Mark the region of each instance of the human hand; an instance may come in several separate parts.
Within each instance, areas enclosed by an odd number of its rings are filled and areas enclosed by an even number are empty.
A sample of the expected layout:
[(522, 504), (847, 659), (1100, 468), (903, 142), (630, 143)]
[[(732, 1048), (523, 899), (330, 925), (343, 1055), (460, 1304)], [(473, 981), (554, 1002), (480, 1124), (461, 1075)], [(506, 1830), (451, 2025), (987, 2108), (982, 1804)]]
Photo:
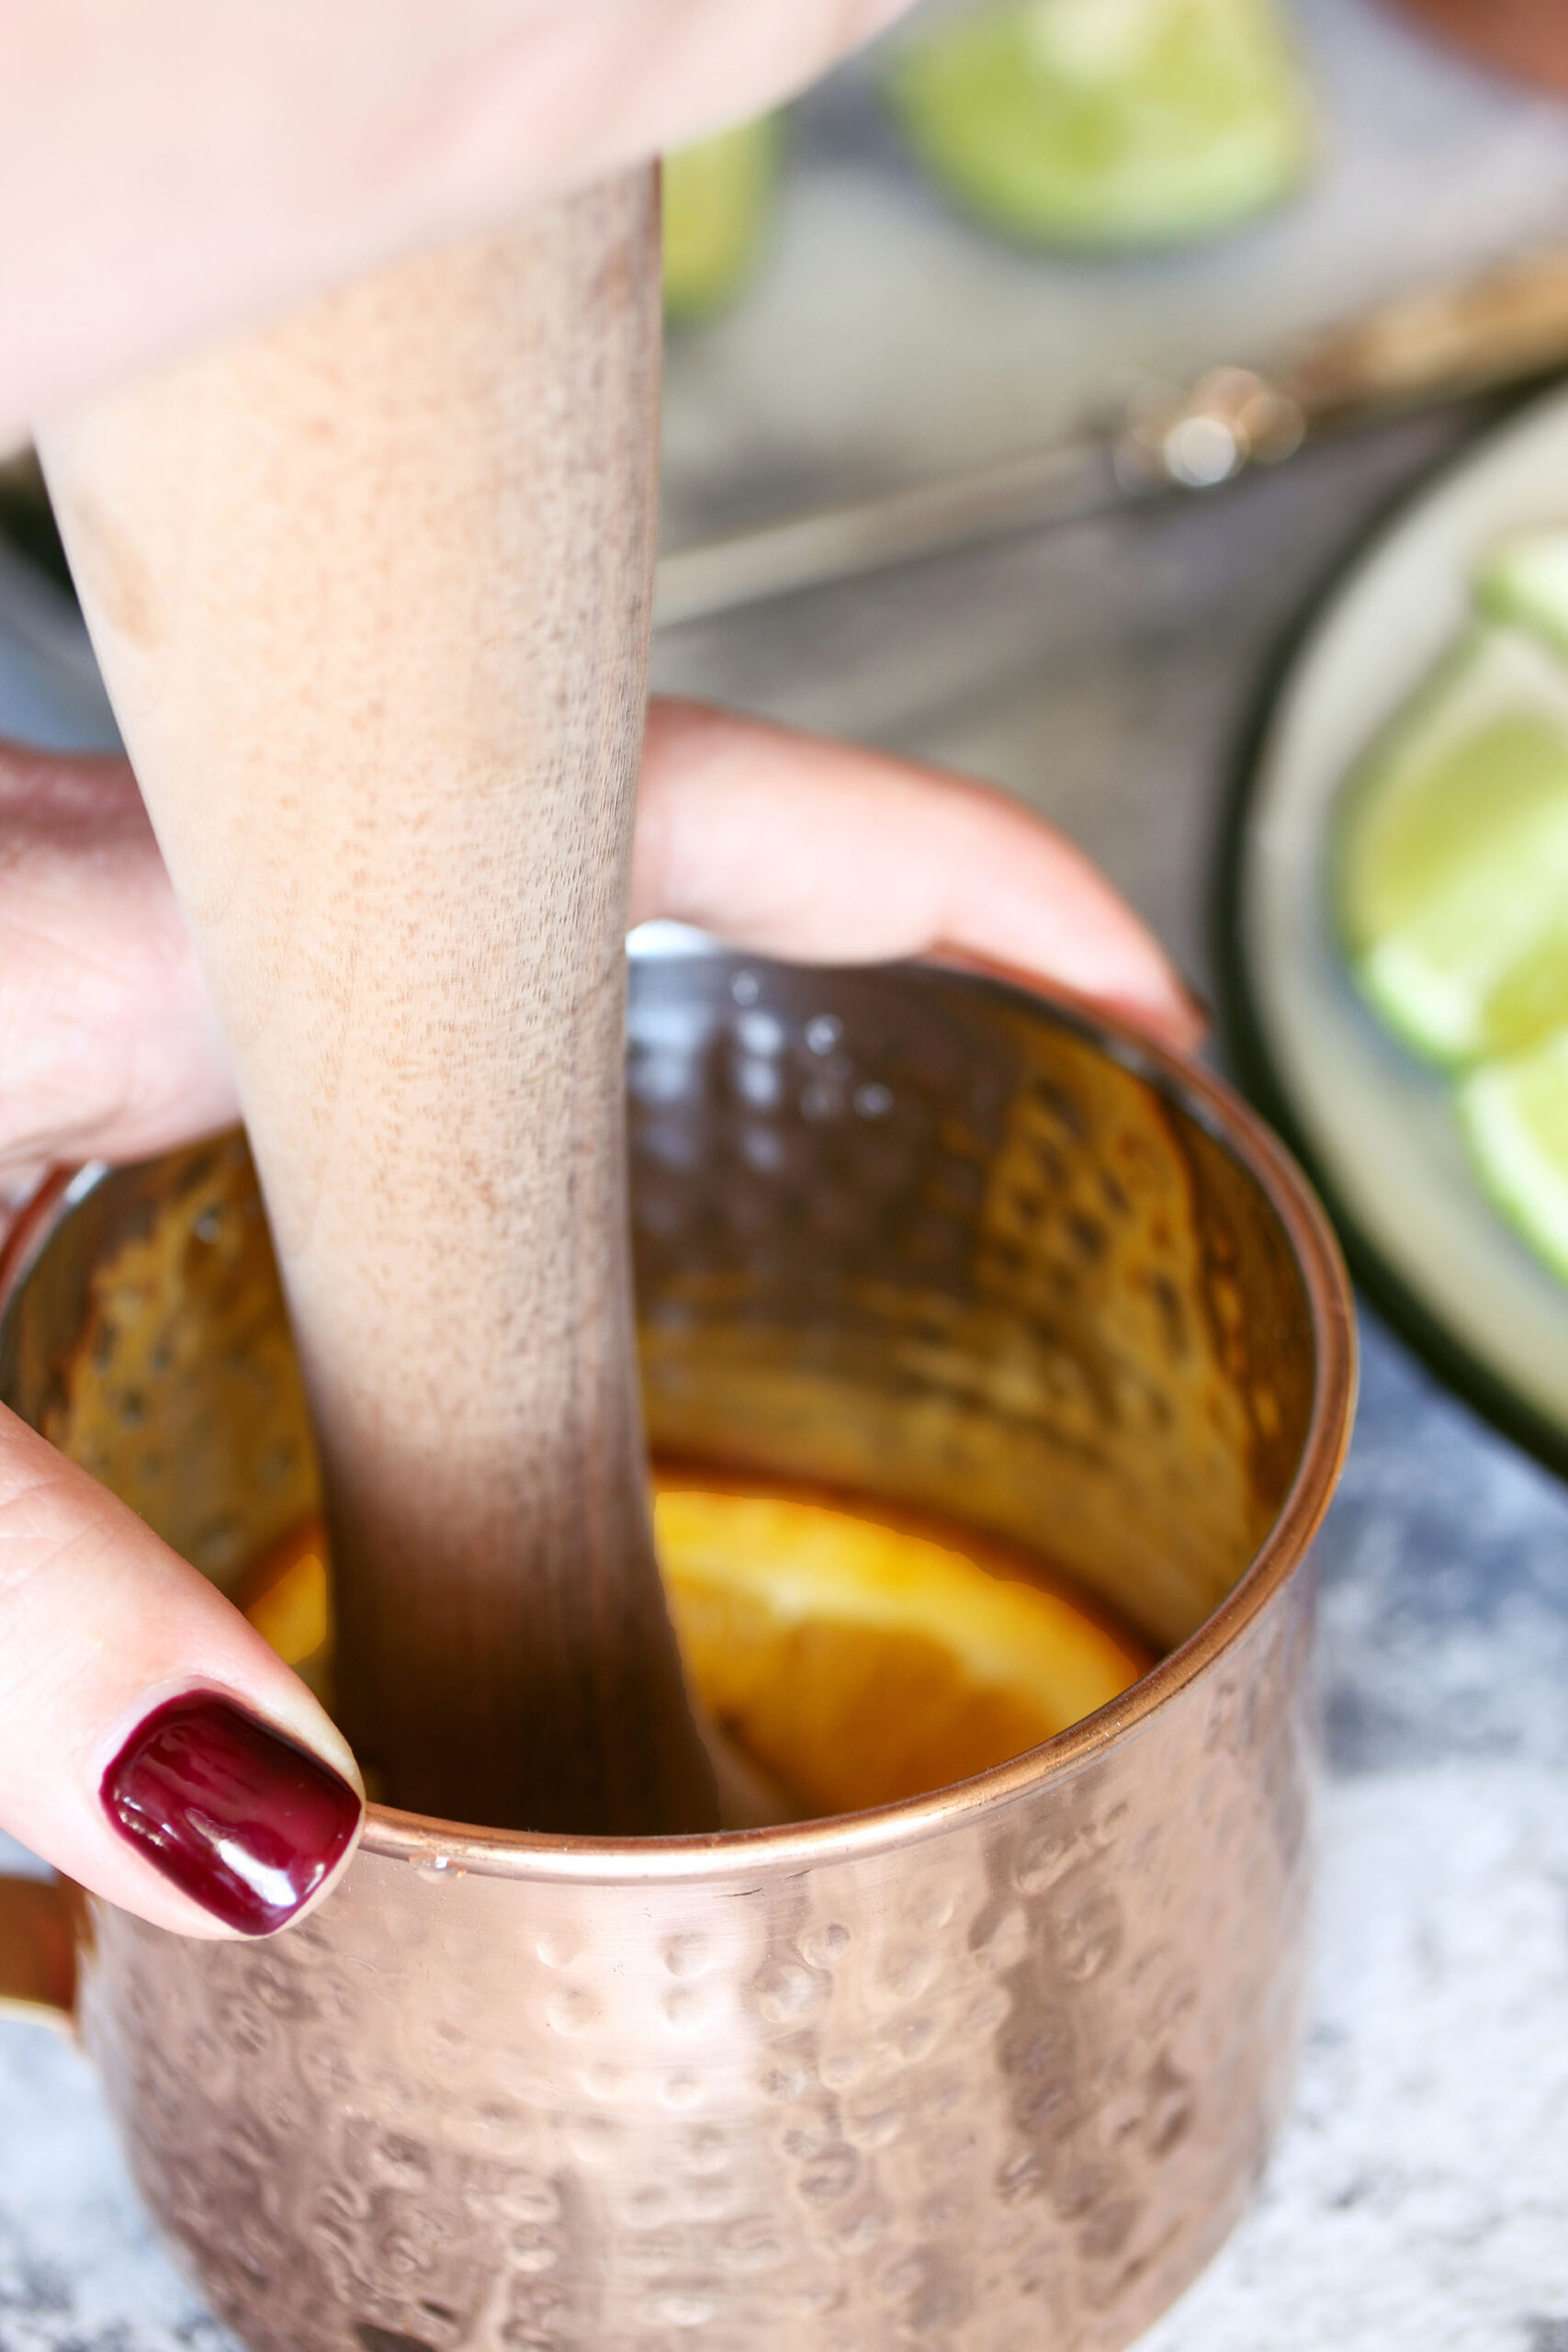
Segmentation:
[(788, 95), (897, 15), (908, 0), (274, 0), (213, 8), (197, 0), (8, 0), (0, 105), (0, 451), (38, 420), (187, 345), (252, 323), (406, 251), (479, 231), (548, 197), (697, 137)]
[[(207, 1810), (220, 1770), (238, 1769), (253, 1823), (265, 1820), (268, 1780), (300, 1775), (298, 1749), (268, 1741), (269, 1725), (328, 1768), (293, 1801), (294, 1831), (273, 1821), (255, 1884), (282, 1871), (279, 1926), (325, 1892), (345, 1862), (359, 1815), (359, 1781), (348, 1749), (321, 1708), (236, 1610), (118, 1500), (10, 1414), (0, 1410), (0, 1826), (96, 1893), (167, 1928), (209, 1937), (259, 1924), (245, 1885), (247, 1832), (231, 1821), (217, 1914), (189, 1890), (215, 1885), (176, 1767), (205, 1775)], [(937, 952), (1111, 1005), (1178, 1049), (1196, 1044), (1201, 1023), (1152, 936), (1077, 851), (1041, 820), (998, 792), (869, 751), (805, 737), (688, 703), (651, 707), (636, 839), (633, 917), (673, 916), (755, 951), (846, 964)], [(0, 1181), (17, 1194), (49, 1164), (92, 1156), (125, 1159), (171, 1148), (238, 1115), (220, 1035), (130, 771), (122, 760), (63, 758), (0, 746)], [(262, 1731), (242, 1736), (231, 1723), (203, 1762), (187, 1724), (178, 1754), (164, 1753), (156, 1803), (196, 1843), (182, 1882), (168, 1875), (182, 1855), (115, 1829), (99, 1793), (107, 1766), (168, 1701), (220, 1693)]]

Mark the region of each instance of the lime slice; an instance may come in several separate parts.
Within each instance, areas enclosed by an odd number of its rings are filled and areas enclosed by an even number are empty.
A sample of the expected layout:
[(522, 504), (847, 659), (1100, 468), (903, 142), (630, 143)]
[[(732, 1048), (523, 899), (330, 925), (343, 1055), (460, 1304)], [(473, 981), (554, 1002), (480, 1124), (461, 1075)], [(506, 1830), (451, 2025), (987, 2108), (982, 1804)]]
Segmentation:
[(771, 115), (743, 123), (665, 158), (662, 171), (664, 300), (667, 314), (674, 318), (695, 317), (718, 308), (739, 290), (758, 254), (777, 183), (781, 139), (779, 118)]
[(1175, 244), (1222, 232), (1281, 198), (1303, 176), (1313, 147), (1310, 111), (1298, 64), (1271, 0), (994, 0), (911, 39), (897, 59), (887, 84), (890, 101), (915, 154), (956, 198), (1007, 232), (1032, 242), (1086, 248)]
[(1480, 1068), (1458, 1091), (1461, 1122), (1481, 1184), (1508, 1221), (1558, 1275), (1568, 1280), (1568, 1030), (1558, 1030), (1529, 1053)]
[(1521, 531), (1501, 541), (1487, 553), (1477, 573), (1474, 591), (1478, 609), (1490, 617), (1533, 631), (1561, 653), (1568, 653), (1568, 527), (1557, 526)]
[(1568, 673), (1533, 637), (1493, 627), (1476, 631), (1448, 659), (1371, 752), (1351, 780), (1339, 826), (1336, 883), (1340, 924), (1359, 985), (1379, 1013), (1413, 1050), (1438, 1063), (1460, 1064), (1522, 1047), (1568, 1016)]

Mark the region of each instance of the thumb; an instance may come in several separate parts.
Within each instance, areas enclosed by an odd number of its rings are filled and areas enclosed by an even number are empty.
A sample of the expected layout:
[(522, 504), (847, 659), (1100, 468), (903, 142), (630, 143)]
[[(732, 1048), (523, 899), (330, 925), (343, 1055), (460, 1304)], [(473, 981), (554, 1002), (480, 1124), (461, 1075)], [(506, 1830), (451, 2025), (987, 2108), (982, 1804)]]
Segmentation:
[(350, 1749), (317, 1702), (243, 1615), (124, 1505), (10, 1412), (0, 1408), (0, 1826), (83, 1886), (162, 1927), (199, 1937), (266, 1934), (295, 1920), (337, 1881), (358, 1837), (364, 1812), (362, 1785)]

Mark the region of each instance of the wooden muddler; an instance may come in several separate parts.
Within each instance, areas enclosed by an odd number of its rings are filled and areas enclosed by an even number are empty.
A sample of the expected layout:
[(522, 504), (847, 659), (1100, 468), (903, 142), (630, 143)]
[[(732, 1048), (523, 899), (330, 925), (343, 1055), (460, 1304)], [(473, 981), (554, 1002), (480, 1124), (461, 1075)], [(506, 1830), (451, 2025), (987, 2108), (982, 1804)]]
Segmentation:
[(118, 716), (216, 998), (265, 1194), (319, 1438), (335, 1568), (339, 1712), (373, 1781), (390, 1802), (470, 1821), (573, 1832), (643, 1833), (713, 1825), (714, 1777), (690, 1713), (652, 1551), (633, 1346), (622, 1140), (624, 943), (634, 799), (643, 724), (657, 464), (657, 191), (643, 172), (546, 208), (508, 232), (401, 263), (243, 343), (213, 350), (61, 422), (40, 438), (63, 535)]

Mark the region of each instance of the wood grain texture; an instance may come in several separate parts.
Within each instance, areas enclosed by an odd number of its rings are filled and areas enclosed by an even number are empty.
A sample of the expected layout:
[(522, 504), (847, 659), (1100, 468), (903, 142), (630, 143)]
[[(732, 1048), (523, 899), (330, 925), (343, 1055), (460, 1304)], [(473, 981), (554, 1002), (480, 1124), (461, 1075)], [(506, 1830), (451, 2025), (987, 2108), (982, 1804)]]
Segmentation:
[(402, 263), (240, 345), (217, 349), (62, 422), (41, 438), (63, 533), (118, 715), (217, 997), (271, 1215), (322, 1454), (338, 1582), (340, 1713), (372, 1778), (388, 1800), (456, 1818), (581, 1833), (703, 1827), (716, 1817), (712, 1774), (688, 1711), (650, 1542), (630, 1316), (621, 1086), (625, 935), (632, 816), (643, 719), (657, 459), (657, 193), (642, 173), (542, 209), (506, 232)]

